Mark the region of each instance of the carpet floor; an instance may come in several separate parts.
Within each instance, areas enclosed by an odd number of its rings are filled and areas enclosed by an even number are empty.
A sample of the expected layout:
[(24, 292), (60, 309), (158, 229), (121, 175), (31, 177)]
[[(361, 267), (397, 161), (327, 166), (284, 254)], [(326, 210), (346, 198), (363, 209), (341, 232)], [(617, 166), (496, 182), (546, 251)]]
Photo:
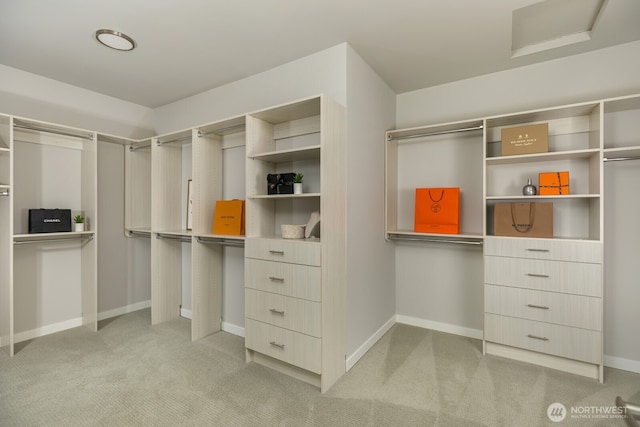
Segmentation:
[[(614, 406), (616, 395), (633, 402), (640, 402), (640, 375), (614, 369), (605, 369), (605, 384), (578, 376), (496, 357), (482, 355), (481, 341), (409, 326), (397, 324), (346, 374), (324, 395), (316, 388), (254, 363), (244, 363), (244, 338), (221, 332), (194, 342), (190, 342), (190, 320), (180, 319), (152, 326), (148, 309), (101, 321), (97, 333), (77, 328), (17, 344), (15, 357), (0, 351), (0, 426), (396, 426), (472, 427), (477, 426), (625, 426), (625, 421), (602, 412)], [(558, 423), (551, 421), (546, 412), (550, 404), (562, 403), (567, 411), (565, 419)]]

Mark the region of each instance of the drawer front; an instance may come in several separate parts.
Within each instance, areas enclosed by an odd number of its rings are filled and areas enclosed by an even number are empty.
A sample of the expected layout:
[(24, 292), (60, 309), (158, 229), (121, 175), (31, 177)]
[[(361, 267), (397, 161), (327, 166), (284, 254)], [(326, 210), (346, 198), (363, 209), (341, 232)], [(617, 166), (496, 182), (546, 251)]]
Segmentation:
[(489, 314), (485, 314), (485, 330), (484, 334), (485, 340), (492, 342), (587, 362), (596, 364), (600, 364), (602, 359), (602, 344), (600, 332), (527, 320)]
[(484, 294), (485, 300), (485, 312), (489, 313), (538, 321), (599, 331), (602, 331), (602, 302), (600, 298), (540, 291), (502, 286), (486, 285)]
[(319, 267), (262, 260), (247, 258), (245, 261), (245, 287), (319, 302), (321, 301), (321, 268)]
[(533, 289), (598, 297), (602, 297), (602, 274), (601, 265), (597, 264), (564, 262), (501, 257), (485, 256), (485, 283)]
[(484, 241), (484, 251), (485, 255), (514, 257), (521, 258), (578, 262), (593, 263), (602, 263), (602, 243), (593, 241), (578, 241), (546, 239), (509, 238), (501, 237), (486, 237)]
[(247, 348), (310, 371), (320, 375), (321, 372), (321, 340), (313, 337), (288, 330), (249, 319), (246, 319), (245, 326), (245, 344)]
[(320, 318), (321, 314), (320, 303), (251, 289), (245, 289), (245, 316), (251, 319), (309, 335), (319, 338), (321, 337), (321, 325)]
[(313, 242), (279, 239), (251, 238), (245, 240), (245, 257), (250, 258), (298, 264), (317, 266), (321, 266), (321, 245), (318, 241)]

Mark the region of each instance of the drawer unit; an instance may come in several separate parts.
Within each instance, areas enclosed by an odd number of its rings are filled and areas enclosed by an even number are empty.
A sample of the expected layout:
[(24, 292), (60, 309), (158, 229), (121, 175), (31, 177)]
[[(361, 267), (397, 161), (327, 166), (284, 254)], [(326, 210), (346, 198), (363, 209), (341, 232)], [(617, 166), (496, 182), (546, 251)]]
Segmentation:
[(320, 338), (321, 336), (321, 314), (320, 303), (251, 289), (245, 289), (245, 317), (251, 319)]
[(600, 264), (602, 261), (602, 246), (601, 242), (589, 241), (561, 240), (551, 239), (535, 239), (499, 237), (493, 237), (487, 236), (484, 241), (484, 252), (486, 255), (548, 260), (594, 263)]
[(583, 329), (497, 315), (485, 313), (485, 340), (506, 345), (591, 363), (600, 364), (602, 359), (602, 345), (600, 332)]
[(602, 297), (602, 266), (598, 264), (539, 260), (535, 259), (513, 258), (493, 256), (485, 256), (485, 283), (566, 293)]
[(317, 374), (321, 374), (321, 341), (320, 339), (286, 329), (256, 321), (251, 319), (246, 319), (246, 325), (245, 346), (249, 349), (277, 359), (312, 372)]
[(319, 267), (247, 258), (245, 261), (246, 265), (245, 274), (245, 287), (278, 294), (320, 302), (321, 294), (321, 268)]
[(246, 240), (245, 245), (245, 257), (250, 258), (289, 263), (317, 266), (321, 266), (321, 246), (319, 242), (300, 241), (280, 239), (258, 238), (251, 238)]
[(485, 285), (485, 312), (487, 313), (551, 323), (561, 325), (601, 331), (602, 317), (601, 302), (600, 298), (541, 291), (508, 287), (504, 286)]

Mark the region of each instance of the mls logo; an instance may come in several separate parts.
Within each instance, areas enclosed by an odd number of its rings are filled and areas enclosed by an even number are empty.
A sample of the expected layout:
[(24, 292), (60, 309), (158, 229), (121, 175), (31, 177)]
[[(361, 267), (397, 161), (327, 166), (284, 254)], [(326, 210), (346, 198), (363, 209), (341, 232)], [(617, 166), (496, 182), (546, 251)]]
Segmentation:
[(555, 402), (550, 405), (547, 410), (547, 415), (549, 419), (553, 422), (560, 422), (564, 420), (567, 414), (566, 408), (563, 404)]

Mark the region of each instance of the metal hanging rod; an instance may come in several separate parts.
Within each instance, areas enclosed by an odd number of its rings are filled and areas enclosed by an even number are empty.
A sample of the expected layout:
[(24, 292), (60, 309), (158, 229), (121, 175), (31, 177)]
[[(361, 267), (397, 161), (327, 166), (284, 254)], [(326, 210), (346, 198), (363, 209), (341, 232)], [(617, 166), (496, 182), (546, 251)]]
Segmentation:
[(244, 128), (246, 124), (240, 124), (236, 125), (230, 126), (227, 127), (206, 132), (198, 131), (197, 135), (198, 137), (202, 137), (211, 134), (220, 134), (223, 132), (240, 128)]
[(162, 239), (175, 240), (183, 242), (191, 242), (191, 238), (186, 236), (180, 236), (157, 233), (156, 236), (157, 239)]
[(8, 188), (6, 191), (0, 192), (0, 196), (9, 196), (10, 194)]
[(457, 244), (472, 245), (476, 246), (483, 245), (483, 240), (458, 240), (454, 239), (434, 238), (426, 236), (422, 237), (411, 236), (393, 235), (393, 234), (388, 236), (390, 240), (407, 241), (428, 242), (450, 244)]
[(151, 145), (147, 145), (143, 146), (129, 146), (129, 150), (130, 152), (137, 151), (137, 150), (151, 148)]
[(192, 139), (192, 136), (188, 135), (190, 136), (187, 136), (170, 140), (162, 141), (158, 140), (157, 142), (157, 146), (160, 146), (166, 144), (175, 142), (179, 142)]
[(51, 129), (30, 125), (25, 125), (17, 123), (14, 123), (14, 128), (16, 128), (36, 131), (55, 134), (65, 136), (86, 139), (93, 140), (95, 136), (86, 134), (80, 134)]
[(602, 159), (604, 160), (602, 161), (607, 162), (623, 161), (632, 160), (636, 160), (640, 159), (640, 157), (626, 157), (608, 158), (606, 157)]
[(458, 129), (426, 133), (412, 135), (400, 136), (394, 137), (390, 134), (387, 135), (387, 141), (408, 139), (439, 135), (446, 134), (464, 132), (481, 130), (485, 127), (482, 125), (477, 126), (473, 127)]
[(130, 230), (128, 233), (131, 236), (137, 236), (150, 238), (151, 234), (150, 232), (143, 232)]
[(29, 240), (13, 241), (14, 245), (26, 244), (37, 243), (60, 242), (66, 241), (81, 240), (93, 240), (94, 236), (92, 235), (86, 235), (84, 236), (77, 236), (66, 238), (47, 239)]
[(241, 240), (218, 239), (213, 239), (197, 237), (197, 242), (203, 244), (210, 244), (227, 246), (240, 247), (244, 247), (244, 242)]

